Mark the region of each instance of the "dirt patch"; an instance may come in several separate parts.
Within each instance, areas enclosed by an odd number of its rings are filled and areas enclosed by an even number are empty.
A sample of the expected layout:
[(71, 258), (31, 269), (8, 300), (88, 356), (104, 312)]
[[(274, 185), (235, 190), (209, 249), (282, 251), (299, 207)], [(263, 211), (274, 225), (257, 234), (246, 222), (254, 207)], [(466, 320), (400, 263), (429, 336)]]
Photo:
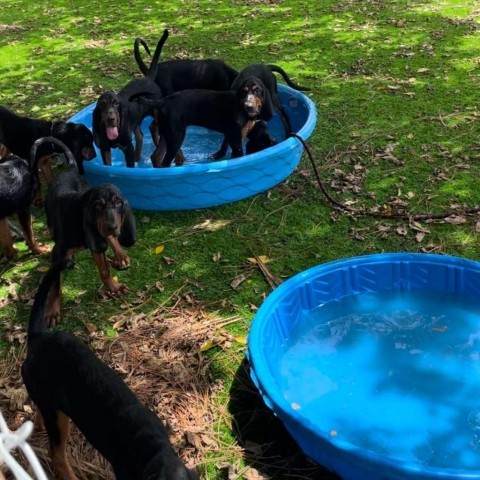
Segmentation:
[[(119, 373), (127, 384), (141, 400), (163, 420), (167, 427), (174, 448), (189, 467), (200, 464), (208, 449), (217, 447), (217, 440), (212, 432), (214, 413), (212, 394), (221, 386), (214, 382), (209, 373), (209, 360), (201, 351), (201, 345), (218, 333), (226, 321), (194, 308), (185, 309), (176, 308), (155, 311), (150, 314), (121, 314), (109, 319), (119, 334), (114, 340), (92, 330), (89, 335), (82, 335), (84, 339), (101, 359)], [(0, 407), (9, 427), (15, 431), (25, 420), (33, 420), (34, 406), (29, 400), (20, 375), (20, 367), (25, 354), (25, 331), (17, 325), (12, 328), (12, 346), (9, 354), (0, 366), (3, 376), (0, 380)], [(73, 428), (67, 451), (74, 469), (80, 479), (114, 479), (113, 474), (108, 463), (90, 446), (81, 433)], [(47, 434), (42, 432), (34, 432), (28, 441), (42, 462), (47, 474), (51, 475), (49, 468)]]

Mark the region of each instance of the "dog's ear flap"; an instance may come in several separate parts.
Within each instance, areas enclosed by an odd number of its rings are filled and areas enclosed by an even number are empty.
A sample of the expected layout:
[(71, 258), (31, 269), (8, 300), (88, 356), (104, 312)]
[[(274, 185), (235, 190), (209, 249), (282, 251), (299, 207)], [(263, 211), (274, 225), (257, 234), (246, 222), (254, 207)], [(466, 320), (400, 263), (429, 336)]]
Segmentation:
[(263, 87), (264, 95), (261, 112), (261, 116), (264, 120), (268, 121), (269, 120), (273, 117), (274, 111), (274, 107), (273, 103), (272, 98), (268, 89), (264, 86)]
[(106, 241), (99, 233), (95, 221), (94, 205), (92, 205), (91, 190), (88, 190), (82, 197), (82, 221), (85, 244), (89, 250), (96, 252), (103, 252), (109, 247)]
[(119, 237), (118, 239), (120, 244), (124, 247), (131, 247), (135, 243), (136, 239), (136, 224), (132, 209), (126, 200), (124, 202), (124, 219)]

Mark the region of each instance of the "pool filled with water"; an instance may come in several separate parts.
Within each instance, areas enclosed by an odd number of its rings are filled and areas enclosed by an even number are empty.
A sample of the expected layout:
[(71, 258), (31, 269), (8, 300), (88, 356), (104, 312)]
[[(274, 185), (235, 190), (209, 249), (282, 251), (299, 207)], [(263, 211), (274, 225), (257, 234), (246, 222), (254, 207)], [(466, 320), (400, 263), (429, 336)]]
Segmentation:
[(280, 387), (287, 401), (297, 414), (306, 418), (332, 437), (392, 459), (437, 468), (479, 469), (480, 461), (480, 302), (455, 294), (403, 291), (382, 291), (348, 296), (322, 305), (309, 312), (292, 332), (284, 347), (285, 351), (278, 365)]

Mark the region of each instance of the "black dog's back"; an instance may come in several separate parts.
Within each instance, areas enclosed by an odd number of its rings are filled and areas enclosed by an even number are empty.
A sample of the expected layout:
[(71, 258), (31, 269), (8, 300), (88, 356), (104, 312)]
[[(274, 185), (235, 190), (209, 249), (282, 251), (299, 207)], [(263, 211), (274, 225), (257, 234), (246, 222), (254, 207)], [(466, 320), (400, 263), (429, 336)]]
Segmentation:
[(32, 308), (28, 332), (27, 357), (22, 367), (22, 375), (28, 392), (42, 414), (53, 450), (60, 448), (56, 439), (58, 435), (57, 417), (59, 411), (70, 418), (90, 442), (113, 466), (117, 479), (146, 479), (179, 480), (196, 479), (195, 475), (186, 468), (171, 447), (165, 427), (155, 414), (143, 405), (115, 372), (95, 356), (87, 346), (74, 335), (62, 331), (51, 332), (46, 330), (43, 323), (45, 305), (51, 286), (58, 281), (62, 270), (73, 265), (71, 261), (65, 260), (54, 265), (42, 280)]
[[(179, 91), (190, 89), (203, 89), (219, 91), (229, 90), (232, 83), (238, 72), (221, 60), (213, 59), (192, 60), (188, 59), (173, 59), (157, 64), (156, 82), (162, 90), (162, 94), (166, 96)], [(147, 45), (141, 38), (136, 38), (134, 44), (134, 56), (139, 68), (145, 76), (148, 72), (148, 68), (141, 58), (139, 50), (139, 45), (143, 45), (147, 52), (150, 53)]]
[[(74, 171), (66, 171), (57, 175), (48, 190), (45, 200), (45, 208), (48, 226), (52, 234), (54, 241), (61, 239), (68, 242), (65, 248), (81, 247), (85, 245), (79, 241), (83, 239), (82, 226), (82, 206), (80, 200), (82, 196), (90, 187), (87, 181), (82, 178)], [(74, 244), (69, 245), (68, 239), (75, 240)]]

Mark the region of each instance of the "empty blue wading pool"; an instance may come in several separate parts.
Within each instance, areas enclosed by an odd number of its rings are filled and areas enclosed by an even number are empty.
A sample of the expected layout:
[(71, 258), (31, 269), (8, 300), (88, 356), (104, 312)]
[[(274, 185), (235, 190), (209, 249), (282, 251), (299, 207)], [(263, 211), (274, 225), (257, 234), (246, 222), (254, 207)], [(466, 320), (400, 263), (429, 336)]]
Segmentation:
[(266, 299), (254, 318), (248, 340), (248, 354), (252, 377), (266, 403), (281, 420), (306, 454), (346, 480), (431, 479), (480, 479), (480, 263), (450, 256), (399, 253), (355, 257), (321, 265), (294, 276), (279, 287)]
[[(303, 149), (299, 140), (292, 138), (285, 139), (285, 133), (280, 118), (276, 114), (269, 124), (269, 129), (278, 144), (260, 152), (231, 160), (229, 150), (224, 160), (212, 161), (208, 156), (218, 150), (223, 138), (221, 134), (198, 127), (189, 127), (185, 141), (182, 148), (187, 160), (184, 166), (165, 168), (153, 168), (149, 159), (154, 147), (148, 128), (151, 118), (146, 118), (142, 124), (144, 139), (142, 158), (135, 168), (126, 168), (123, 153), (118, 149), (112, 149), (112, 167), (104, 166), (99, 151), (96, 159), (84, 163), (87, 179), (94, 185), (105, 183), (112, 183), (118, 186), (129, 201), (133, 208), (147, 210), (182, 210), (211, 207), (243, 199), (269, 189), (288, 177), (299, 163)], [(282, 104), (290, 118), (293, 130), (305, 140), (310, 136), (314, 129), (316, 121), (316, 110), (312, 101), (302, 93), (283, 85), (279, 85), (279, 93)], [(83, 123), (91, 129), (92, 123), (92, 114), (95, 104), (91, 104), (72, 117), (70, 121)]]

